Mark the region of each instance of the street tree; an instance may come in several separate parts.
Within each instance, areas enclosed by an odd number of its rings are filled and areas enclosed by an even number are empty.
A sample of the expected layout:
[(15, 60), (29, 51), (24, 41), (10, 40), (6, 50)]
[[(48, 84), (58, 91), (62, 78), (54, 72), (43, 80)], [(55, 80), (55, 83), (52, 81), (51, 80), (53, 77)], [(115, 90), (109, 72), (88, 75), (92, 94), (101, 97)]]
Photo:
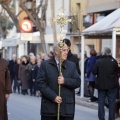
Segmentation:
[(14, 25), (12, 21), (10, 21), (9, 17), (4, 14), (5, 15), (0, 15), (0, 33), (1, 37), (5, 39), (6, 38), (9, 31), (10, 30), (12, 29)]
[[(28, 16), (29, 19), (31, 20), (38, 30), (40, 34), (40, 36), (42, 47), (42, 51), (43, 53), (47, 53), (45, 45), (45, 36), (44, 38), (45, 32), (45, 17), (48, 4), (48, 0), (39, 0), (39, 4), (40, 5), (36, 6), (36, 0), (18, 0), (19, 2), (19, 6), (21, 9), (17, 15), (16, 16), (15, 11), (10, 8), (10, 3), (13, 2), (13, 3), (16, 1), (12, 0), (0, 0), (0, 3), (1, 5), (4, 9), (9, 15), (13, 21), (16, 27), (17, 32), (21, 32), (19, 25), (20, 24), (19, 21), (18, 17), (24, 10)], [(28, 9), (27, 6), (27, 2), (30, 1), (31, 1), (31, 9)]]

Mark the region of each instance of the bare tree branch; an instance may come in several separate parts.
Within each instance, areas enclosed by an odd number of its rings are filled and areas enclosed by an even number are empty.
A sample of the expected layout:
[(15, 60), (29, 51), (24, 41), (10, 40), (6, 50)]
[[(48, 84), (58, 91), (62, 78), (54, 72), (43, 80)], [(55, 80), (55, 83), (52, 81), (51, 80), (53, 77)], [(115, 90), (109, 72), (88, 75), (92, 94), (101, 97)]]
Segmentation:
[[(33, 23), (38, 29), (40, 33), (40, 37), (42, 45), (42, 50), (43, 50), (42, 52), (46, 53), (45, 44), (45, 40), (44, 36), (45, 32), (45, 20), (43, 18), (45, 15), (45, 13), (47, 9), (48, 4), (48, 0), (41, 0), (40, 3), (36, 9), (36, 7), (34, 1), (32, 1), (32, 9), (30, 10), (27, 9), (26, 4), (26, 0), (19, 0), (19, 8), (20, 6), (22, 10), (17, 14), (19, 15), (15, 15), (14, 13), (9, 6), (8, 2), (9, 3), (12, 1), (10, 0), (0, 0), (0, 3), (4, 10), (7, 11), (7, 12), (13, 21), (17, 29), (17, 33), (18, 32), (22, 31), (20, 30), (18, 16), (22, 13), (20, 12), (25, 11), (28, 16)], [(39, 16), (38, 17), (40, 11), (42, 12), (41, 15), (40, 19)], [(45, 5), (43, 5), (43, 1), (45, 1)]]
[(24, 11), (22, 10), (15, 16), (17, 17)]
[(40, 10), (40, 9), (42, 6), (43, 0), (41, 0), (40, 3), (40, 5), (38, 6), (36, 10), (37, 10), (37, 16), (39, 14)]
[(17, 18), (11, 10), (11, 8), (9, 6), (2, 3), (1, 6), (2, 4), (2, 6), (7, 12), (13, 21), (16, 27), (18, 33), (19, 32), (20, 32), (19, 22)]
[(25, 3), (24, 5), (21, 1), (20, 4), (20, 6), (27, 14), (32, 21), (35, 25), (36, 27), (39, 26), (35, 19), (34, 18), (31, 14), (29, 10), (26, 8)]
[(45, 0), (45, 4), (42, 8), (42, 11), (41, 20), (43, 20), (43, 18), (46, 12), (48, 4), (48, 0)]
[(4, 33), (5, 37), (7, 35), (7, 31), (9, 23), (9, 18), (6, 16), (5, 15), (6, 19), (6, 27)]

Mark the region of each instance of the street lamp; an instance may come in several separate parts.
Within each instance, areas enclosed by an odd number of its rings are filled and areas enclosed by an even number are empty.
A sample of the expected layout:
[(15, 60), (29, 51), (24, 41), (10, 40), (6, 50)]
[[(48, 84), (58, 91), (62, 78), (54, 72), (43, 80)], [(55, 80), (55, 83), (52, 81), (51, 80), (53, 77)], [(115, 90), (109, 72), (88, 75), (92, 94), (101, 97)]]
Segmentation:
[(32, 0), (27, 0), (26, 4), (26, 8), (29, 10), (33, 9), (32, 8)]

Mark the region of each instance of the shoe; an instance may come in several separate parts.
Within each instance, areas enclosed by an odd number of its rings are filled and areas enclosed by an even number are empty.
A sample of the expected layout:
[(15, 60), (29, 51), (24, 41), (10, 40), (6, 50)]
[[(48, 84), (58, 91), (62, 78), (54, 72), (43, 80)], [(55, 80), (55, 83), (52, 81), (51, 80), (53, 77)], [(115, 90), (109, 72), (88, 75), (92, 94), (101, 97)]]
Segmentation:
[(92, 102), (90, 98), (87, 102)]
[(90, 99), (86, 102), (97, 102), (94, 100)]

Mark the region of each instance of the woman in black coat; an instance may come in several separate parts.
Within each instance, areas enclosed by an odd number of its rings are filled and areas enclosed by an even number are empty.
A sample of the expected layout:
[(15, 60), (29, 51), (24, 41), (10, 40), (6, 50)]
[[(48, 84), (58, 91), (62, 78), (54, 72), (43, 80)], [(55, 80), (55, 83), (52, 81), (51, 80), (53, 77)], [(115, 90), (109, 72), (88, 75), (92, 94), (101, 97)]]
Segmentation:
[(18, 73), (19, 75), (19, 66), (21, 62), (21, 59), (18, 58), (17, 61), (17, 65), (16, 63), (14, 67), (15, 79), (15, 87), (17, 87), (19, 95), (20, 93), (20, 87)]
[(22, 62), (19, 67), (19, 79), (21, 80), (22, 84), (21, 88), (22, 90), (22, 94), (24, 95), (28, 94), (28, 82), (26, 70), (27, 65), (29, 64), (27, 56), (23, 56), (22, 58)]

